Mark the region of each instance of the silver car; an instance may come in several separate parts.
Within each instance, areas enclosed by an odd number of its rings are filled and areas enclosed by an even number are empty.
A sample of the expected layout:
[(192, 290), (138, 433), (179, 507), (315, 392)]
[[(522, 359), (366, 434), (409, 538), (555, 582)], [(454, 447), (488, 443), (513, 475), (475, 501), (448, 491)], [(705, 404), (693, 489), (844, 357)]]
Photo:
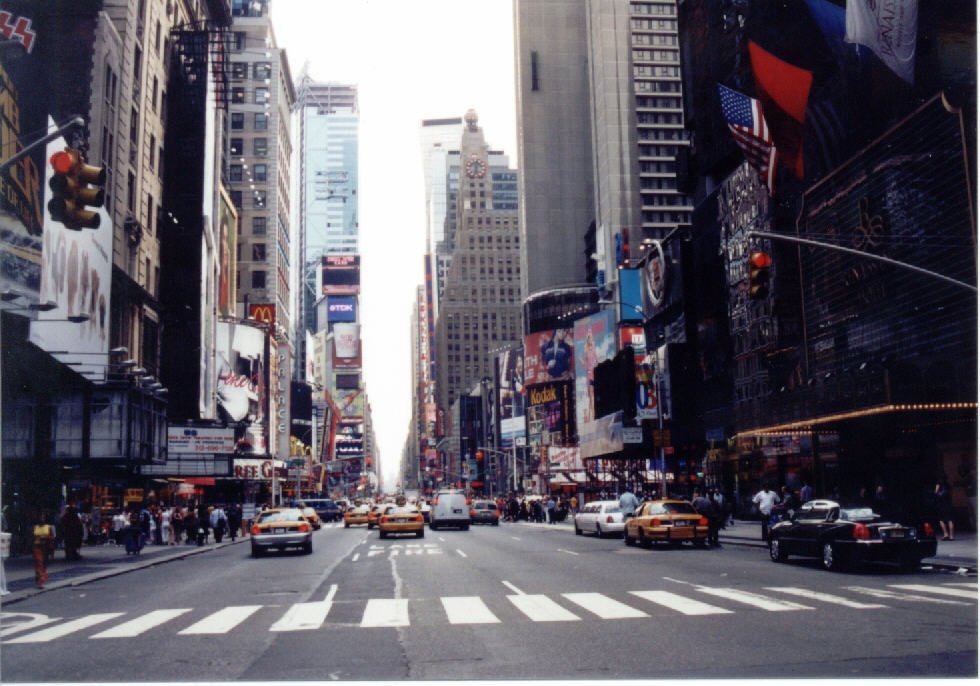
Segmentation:
[(599, 537), (610, 535), (622, 536), (624, 531), (624, 521), (618, 500), (610, 500), (606, 501), (595, 501), (585, 504), (573, 518), (576, 536), (585, 533), (593, 533)]

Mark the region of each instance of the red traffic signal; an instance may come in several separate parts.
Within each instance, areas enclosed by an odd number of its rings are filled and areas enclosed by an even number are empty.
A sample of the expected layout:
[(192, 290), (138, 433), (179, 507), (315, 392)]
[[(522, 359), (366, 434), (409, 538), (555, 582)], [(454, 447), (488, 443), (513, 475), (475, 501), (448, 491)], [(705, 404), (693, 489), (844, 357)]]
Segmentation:
[(74, 230), (85, 228), (97, 229), (100, 224), (100, 218), (97, 212), (90, 210), (85, 206), (101, 207), (104, 203), (104, 189), (91, 187), (104, 185), (106, 177), (105, 169), (87, 164), (78, 149), (67, 148), (63, 151), (54, 153), (49, 160), (54, 172), (49, 182), (52, 196), (48, 203), (48, 209), (53, 220), (63, 223), (65, 227)]
[(750, 253), (748, 264), (748, 295), (750, 299), (756, 300), (766, 298), (769, 293), (770, 271), (772, 264), (772, 258), (767, 252), (761, 251), (754, 251)]

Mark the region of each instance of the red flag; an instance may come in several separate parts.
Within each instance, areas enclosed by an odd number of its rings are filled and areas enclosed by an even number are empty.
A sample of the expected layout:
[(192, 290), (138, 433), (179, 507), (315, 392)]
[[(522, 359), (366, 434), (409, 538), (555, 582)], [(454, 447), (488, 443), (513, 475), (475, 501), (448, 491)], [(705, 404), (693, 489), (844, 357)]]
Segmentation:
[(749, 54), (760, 100), (763, 104), (765, 117), (782, 160), (799, 179), (804, 177), (803, 143), (805, 118), (809, 94), (813, 79), (812, 73), (779, 59), (749, 40)]

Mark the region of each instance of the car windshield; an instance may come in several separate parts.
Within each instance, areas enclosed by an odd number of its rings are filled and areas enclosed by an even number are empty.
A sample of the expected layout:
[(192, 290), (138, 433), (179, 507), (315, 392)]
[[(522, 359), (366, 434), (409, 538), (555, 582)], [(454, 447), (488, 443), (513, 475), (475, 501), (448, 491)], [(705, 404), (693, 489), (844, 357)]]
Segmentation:
[(418, 509), (414, 506), (408, 505), (403, 506), (399, 506), (395, 505), (390, 507), (385, 514), (414, 514), (418, 513)]
[(875, 519), (880, 516), (870, 508), (866, 507), (849, 507), (847, 508), (841, 508), (839, 518), (846, 521), (867, 521)]
[(479, 502), (474, 504), (474, 509), (489, 509), (496, 507), (490, 503)]
[(616, 504), (608, 504), (602, 507), (602, 511), (606, 513), (617, 513), (621, 511), (621, 510), (617, 502)]
[(300, 511), (295, 509), (291, 509), (287, 510), (284, 510), (265, 512), (259, 515), (258, 523), (260, 523), (294, 521), (301, 519), (302, 515)]
[(683, 502), (659, 502), (657, 503), (651, 503), (649, 507), (648, 513), (653, 515), (660, 514), (698, 514), (691, 504)]

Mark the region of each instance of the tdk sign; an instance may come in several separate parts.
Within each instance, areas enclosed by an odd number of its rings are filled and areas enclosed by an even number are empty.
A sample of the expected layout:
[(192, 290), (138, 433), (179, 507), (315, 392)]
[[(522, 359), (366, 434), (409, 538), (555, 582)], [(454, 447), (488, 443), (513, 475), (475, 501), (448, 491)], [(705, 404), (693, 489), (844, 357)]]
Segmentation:
[(356, 322), (356, 296), (328, 296), (327, 308), (328, 318), (328, 322)]

